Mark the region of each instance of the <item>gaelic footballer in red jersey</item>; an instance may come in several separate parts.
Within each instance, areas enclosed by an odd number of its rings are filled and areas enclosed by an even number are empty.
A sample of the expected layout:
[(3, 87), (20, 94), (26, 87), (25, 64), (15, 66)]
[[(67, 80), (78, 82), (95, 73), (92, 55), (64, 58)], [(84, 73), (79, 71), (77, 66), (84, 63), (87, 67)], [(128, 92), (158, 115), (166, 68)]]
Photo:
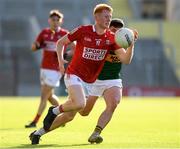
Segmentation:
[(59, 65), (56, 50), (56, 42), (62, 37), (68, 33), (68, 31), (60, 27), (62, 23), (63, 18), (63, 14), (61, 13), (57, 10), (52, 10), (49, 15), (49, 19), (48, 20), (50, 27), (43, 29), (37, 37), (35, 41), (32, 45), (32, 49), (33, 51), (37, 51), (38, 49), (42, 49), (42, 57), (40, 73), (41, 89), (41, 100), (39, 106), (38, 111), (33, 121), (29, 124), (25, 126), (26, 128), (35, 127), (46, 106), (47, 99), (52, 104), (57, 106), (58, 104), (58, 99), (56, 95), (54, 93), (54, 87), (58, 87), (59, 86), (59, 82), (62, 75), (59, 71)]
[(47, 69), (52, 70), (59, 71), (59, 65), (57, 57), (56, 48), (56, 42), (62, 37), (68, 33), (68, 31), (58, 26), (55, 31), (50, 28), (44, 28), (38, 36), (36, 40), (37, 43), (39, 43), (39, 48), (41, 48), (43, 49), (42, 53), (43, 51), (41, 66), (42, 69)]
[(112, 40), (114, 35), (108, 30), (107, 30), (102, 34), (101, 35), (97, 34), (96, 30), (94, 25), (88, 25), (86, 26), (81, 26), (74, 31), (67, 35), (67, 37), (71, 42), (76, 41), (77, 43), (73, 58), (66, 71), (67, 74), (73, 74), (81, 78), (84, 82), (91, 83), (95, 81), (98, 75), (102, 68), (106, 57), (110, 48), (114, 46), (115, 48), (115, 44), (113, 40)]
[[(52, 130), (57, 128), (63, 124), (71, 121), (76, 113), (84, 108), (86, 104), (86, 100), (84, 88), (84, 84), (89, 85), (95, 81), (99, 74), (103, 66), (106, 57), (110, 50), (114, 49), (115, 44), (113, 40), (114, 34), (109, 31), (108, 28), (111, 20), (112, 14), (113, 9), (109, 5), (105, 4), (98, 4), (94, 9), (94, 14), (95, 24), (93, 25), (81, 26), (76, 29), (67, 35), (58, 40), (57, 45), (57, 52), (59, 63), (60, 72), (65, 74), (65, 82), (68, 92), (69, 97), (67, 101), (59, 106), (55, 107), (50, 107), (46, 116), (43, 122), (44, 126), (40, 129), (30, 134), (31, 142), (33, 144), (38, 144), (41, 136), (46, 133)], [(63, 57), (63, 50), (64, 46), (73, 42), (76, 41), (76, 46), (73, 57), (65, 73), (64, 65), (67, 61)], [(130, 62), (133, 54), (133, 49), (127, 49), (128, 55), (130, 55), (129, 59), (125, 60)], [(121, 49), (117, 49), (113, 52), (120, 58)], [(56, 116), (63, 112), (62, 116), (63, 115), (69, 117), (64, 119), (60, 116)]]
[(108, 28), (111, 20), (112, 14), (112, 9), (109, 5), (105, 4), (100, 4), (95, 7), (94, 11), (95, 25), (80, 26), (76, 29), (70, 33), (66, 35), (57, 42), (57, 53), (59, 62), (60, 72), (63, 73), (65, 72), (64, 65), (65, 61), (62, 56), (63, 49), (64, 45), (68, 44), (76, 40), (76, 46), (73, 57), (65, 73), (65, 84), (68, 90), (69, 100), (63, 104), (58, 107), (54, 108), (50, 110), (44, 121), (44, 129), (48, 131), (52, 123), (53, 119), (49, 118), (49, 113), (53, 111), (57, 115), (62, 112), (75, 111), (77, 112), (85, 107), (86, 103), (85, 93), (83, 89), (83, 84), (86, 84), (87, 86), (95, 81), (99, 74), (103, 66), (106, 57), (110, 50), (113, 48), (119, 57), (119, 49), (115, 49), (115, 48), (116, 44), (114, 42), (114, 33), (110, 32)]
[[(98, 97), (102, 96), (104, 99), (106, 107), (105, 107), (103, 111), (99, 117), (96, 125), (94, 130), (88, 140), (88, 142), (93, 143), (101, 143), (103, 140), (101, 133), (104, 129), (109, 123), (110, 122), (114, 112), (118, 106), (119, 103), (122, 98), (122, 89), (121, 68), (122, 64), (127, 63), (126, 59), (130, 59), (128, 58), (132, 56), (130, 55), (124, 50), (126, 49), (121, 49), (121, 59), (114, 54), (114, 51), (111, 51), (106, 58), (106, 61), (101, 72), (96, 81), (92, 84), (90, 89), (89, 90), (85, 108), (79, 112), (82, 116), (88, 116), (96, 102), (98, 98)], [(109, 28), (114, 33), (118, 30), (124, 26), (124, 24), (123, 20), (116, 18), (112, 19)], [(135, 39), (136, 41), (138, 37), (138, 33), (134, 30), (134, 34)], [(129, 49), (133, 49), (133, 45), (130, 45)], [(124, 57), (126, 58), (125, 60)]]

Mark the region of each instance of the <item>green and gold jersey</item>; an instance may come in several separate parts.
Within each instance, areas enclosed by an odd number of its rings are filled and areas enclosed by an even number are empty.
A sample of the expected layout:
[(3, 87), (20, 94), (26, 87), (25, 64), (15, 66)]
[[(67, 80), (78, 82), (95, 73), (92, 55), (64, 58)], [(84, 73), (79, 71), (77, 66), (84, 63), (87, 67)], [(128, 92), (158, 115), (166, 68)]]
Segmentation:
[(121, 74), (120, 73), (122, 64), (117, 57), (113, 51), (110, 51), (110, 52), (106, 58), (106, 60), (103, 68), (101, 72), (98, 77), (99, 80), (108, 80), (115, 79), (119, 79), (121, 78)]

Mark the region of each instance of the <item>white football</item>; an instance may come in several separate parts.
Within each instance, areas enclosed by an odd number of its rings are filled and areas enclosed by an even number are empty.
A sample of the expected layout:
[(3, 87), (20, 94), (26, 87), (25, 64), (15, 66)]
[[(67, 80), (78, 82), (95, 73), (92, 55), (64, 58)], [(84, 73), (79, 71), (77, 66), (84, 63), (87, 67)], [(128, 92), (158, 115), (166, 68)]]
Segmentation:
[(117, 45), (121, 47), (126, 49), (127, 48), (129, 47), (134, 40), (134, 34), (132, 30), (127, 28), (122, 28), (118, 30), (115, 32), (115, 41)]

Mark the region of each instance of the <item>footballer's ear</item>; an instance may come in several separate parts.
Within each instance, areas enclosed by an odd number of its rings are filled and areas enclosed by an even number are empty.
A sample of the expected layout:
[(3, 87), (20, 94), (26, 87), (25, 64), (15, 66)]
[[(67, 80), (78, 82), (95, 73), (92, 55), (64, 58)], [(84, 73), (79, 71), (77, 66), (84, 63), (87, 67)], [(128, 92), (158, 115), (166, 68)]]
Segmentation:
[(60, 19), (59, 22), (61, 26), (64, 22), (64, 19)]
[(95, 21), (96, 20), (98, 19), (98, 14), (96, 14), (98, 13), (94, 14)]

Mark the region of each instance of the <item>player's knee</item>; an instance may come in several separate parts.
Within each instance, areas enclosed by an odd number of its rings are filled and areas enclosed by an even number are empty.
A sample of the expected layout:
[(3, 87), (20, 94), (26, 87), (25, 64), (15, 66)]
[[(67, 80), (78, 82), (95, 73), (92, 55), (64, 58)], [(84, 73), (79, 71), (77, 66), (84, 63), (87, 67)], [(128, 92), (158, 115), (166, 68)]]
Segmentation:
[(90, 112), (88, 111), (81, 111), (79, 112), (81, 116), (88, 116)]
[(86, 103), (84, 102), (78, 102), (80, 103), (76, 103), (76, 108), (78, 111), (84, 109)]

